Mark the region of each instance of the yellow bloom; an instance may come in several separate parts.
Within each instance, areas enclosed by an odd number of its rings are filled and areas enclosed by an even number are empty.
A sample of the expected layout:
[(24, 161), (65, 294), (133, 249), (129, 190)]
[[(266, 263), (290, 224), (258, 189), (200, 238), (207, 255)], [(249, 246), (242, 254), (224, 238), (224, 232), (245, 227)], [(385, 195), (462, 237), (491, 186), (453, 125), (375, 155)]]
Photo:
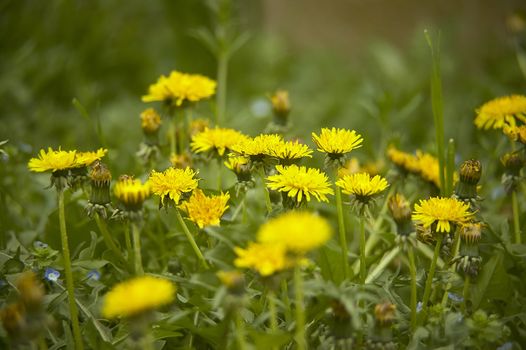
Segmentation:
[(115, 286), (105, 295), (102, 308), (102, 315), (107, 318), (128, 317), (152, 310), (170, 303), (174, 300), (176, 290), (176, 286), (170, 281), (150, 276), (141, 276), (120, 283)]
[(132, 210), (136, 210), (141, 208), (143, 202), (147, 199), (150, 194), (150, 188), (148, 182), (143, 184), (139, 179), (134, 179), (126, 175), (124, 175), (119, 178), (114, 188), (114, 193), (118, 200), (124, 204), (128, 209)]
[(506, 125), (503, 129), (504, 134), (510, 139), (510, 140), (519, 142), (523, 144), (526, 144), (526, 125), (516, 126), (510, 126)]
[(267, 186), (271, 189), (286, 193), (290, 197), (294, 199), (300, 204), (303, 200), (310, 201), (312, 195), (319, 201), (323, 201), (328, 202), (327, 194), (333, 194), (327, 175), (315, 168), (307, 168), (304, 166), (299, 167), (296, 165), (285, 166), (277, 165), (276, 168), (278, 174), (267, 176), (268, 181)]
[(337, 181), (336, 185), (342, 188), (343, 193), (355, 196), (359, 201), (367, 202), (369, 199), (383, 191), (388, 187), (387, 181), (382, 177), (378, 175), (372, 177), (367, 173), (355, 173), (357, 174), (347, 175)]
[(226, 150), (230, 150), (232, 146), (247, 138), (243, 134), (236, 130), (233, 129), (216, 127), (212, 129), (207, 128), (202, 132), (198, 133), (192, 137), (191, 146), (192, 151), (199, 153), (206, 152), (212, 150), (217, 152), (222, 157), (225, 151)]
[(419, 165), (417, 157), (415, 155), (398, 150), (395, 146), (390, 146), (387, 151), (387, 155), (390, 160), (397, 166), (409, 172), (417, 174), (419, 171)]
[(180, 208), (187, 213), (189, 219), (198, 225), (198, 227), (202, 229), (206, 226), (219, 226), (221, 217), (229, 206), (227, 205), (230, 195), (221, 193), (220, 195), (207, 197), (200, 189), (196, 189), (192, 194), (188, 201), (181, 203)]
[(267, 244), (250, 242), (246, 249), (235, 247), (234, 250), (237, 256), (234, 262), (234, 265), (239, 268), (247, 268), (255, 270), (262, 276), (269, 276), (275, 273), (286, 269), (294, 265), (294, 261), (288, 257), (285, 247), (279, 244)]
[(192, 167), (193, 162), (192, 159), (191, 155), (188, 151), (184, 151), (184, 152), (179, 154), (175, 154), (175, 153), (170, 156), (170, 162), (174, 168), (180, 168), (182, 169), (188, 167)]
[(253, 160), (259, 160), (265, 156), (269, 156), (271, 155), (270, 151), (278, 144), (282, 143), (282, 136), (275, 134), (262, 134), (252, 138), (248, 137), (244, 139), (233, 145), (231, 149), (235, 152), (241, 155), (249, 157)]
[(284, 161), (288, 161), (295, 160), (307, 157), (312, 159), (312, 151), (307, 145), (299, 143), (299, 141), (288, 141), (286, 142), (282, 141), (278, 143), (272, 144), (269, 150), (270, 155)]
[(149, 108), (145, 110), (140, 114), (141, 122), (141, 127), (144, 132), (148, 134), (150, 134), (154, 133), (160, 128), (161, 122), (161, 118), (160, 116), (155, 109), (151, 108)]
[(327, 220), (315, 214), (303, 211), (290, 211), (272, 219), (262, 225), (258, 232), (257, 237), (259, 242), (271, 245), (284, 245), (287, 250), (297, 254), (302, 254), (319, 247), (329, 240), (332, 234), (331, 228)]
[(81, 167), (88, 166), (104, 157), (107, 154), (108, 150), (103, 148), (101, 148), (96, 151), (92, 152), (77, 152), (75, 162), (77, 167)]
[(48, 148), (47, 152), (43, 149), (40, 150), (38, 158), (31, 158), (28, 164), (29, 169), (34, 172), (43, 172), (50, 171), (55, 172), (60, 171), (67, 170), (76, 166), (75, 158), (76, 156), (76, 151), (62, 151), (60, 148), (58, 151), (54, 151), (52, 148)]
[(236, 156), (230, 155), (224, 163), (225, 166), (236, 174), (240, 173), (240, 172), (244, 171), (244, 167), (249, 163), (249, 159), (247, 157), (241, 156)]
[(289, 114), (290, 110), (290, 104), (289, 95), (288, 91), (282, 90), (278, 90), (270, 98), (273, 110), (273, 111), (276, 115), (281, 117), (285, 117)]
[(488, 129), (492, 128), (495, 129), (502, 128), (507, 125), (512, 126), (516, 126), (516, 120), (519, 120), (526, 124), (526, 96), (520, 95), (514, 95), (510, 96), (500, 97), (483, 104), (479, 109), (476, 110), (477, 115), (474, 122), (478, 129)]
[(319, 136), (314, 133), (312, 135), (313, 140), (318, 148), (318, 151), (326, 153), (332, 156), (341, 156), (352, 151), (353, 150), (362, 146), (363, 139), (361, 135), (357, 134), (355, 130), (340, 129), (334, 128), (330, 129), (326, 128), (322, 128)]
[(196, 74), (187, 74), (176, 71), (172, 71), (168, 77), (162, 75), (157, 82), (149, 86), (148, 94), (142, 97), (143, 102), (163, 101), (173, 103), (177, 106), (181, 106), (185, 102), (195, 102), (209, 97), (215, 94), (216, 82), (204, 76)]
[(430, 154), (419, 151), (417, 151), (418, 171), (420, 176), (425, 180), (434, 184), (438, 188), (440, 188), (440, 168), (438, 159)]
[(167, 197), (172, 200), (176, 205), (179, 203), (181, 196), (185, 193), (189, 193), (198, 187), (198, 179), (194, 178), (197, 174), (195, 171), (190, 168), (182, 169), (178, 169), (171, 167), (162, 172), (157, 172), (153, 170), (149, 179), (150, 186), (153, 193), (161, 197), (161, 203), (164, 204), (164, 201)]
[(427, 200), (420, 200), (419, 204), (415, 204), (415, 208), (412, 215), (412, 220), (421, 224), (424, 228), (428, 228), (435, 224), (436, 224), (435, 232), (450, 232), (452, 224), (462, 225), (468, 221), (473, 214), (469, 210), (469, 204), (463, 202), (453, 198), (446, 198), (434, 197)]
[(195, 119), (191, 121), (189, 127), (188, 126), (190, 136), (192, 137), (197, 134), (202, 132), (209, 128), (210, 121), (208, 119), (204, 119), (198, 118), (200, 119)]

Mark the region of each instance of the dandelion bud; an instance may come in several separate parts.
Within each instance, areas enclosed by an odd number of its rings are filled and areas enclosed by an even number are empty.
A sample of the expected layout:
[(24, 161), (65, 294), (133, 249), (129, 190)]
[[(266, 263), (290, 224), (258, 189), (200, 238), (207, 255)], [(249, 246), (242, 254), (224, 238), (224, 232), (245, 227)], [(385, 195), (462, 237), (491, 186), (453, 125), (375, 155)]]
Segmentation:
[(139, 211), (142, 207), (143, 202), (145, 201), (150, 194), (150, 189), (148, 183), (143, 184), (139, 179), (134, 179), (127, 175), (122, 175), (119, 179), (114, 189), (114, 193), (118, 200), (123, 204), (124, 208), (128, 211)]
[(159, 130), (161, 123), (161, 118), (157, 112), (153, 108), (149, 108), (145, 110), (140, 114), (141, 122), (141, 127), (145, 135), (154, 134)]
[(479, 242), (481, 238), (481, 230), (482, 224), (480, 223), (469, 223), (467, 224), (462, 226), (460, 230), (460, 238), (461, 238), (463, 242), (470, 244), (474, 244)]
[(521, 153), (516, 152), (512, 152), (510, 153), (506, 153), (501, 159), (501, 161), (508, 173), (515, 176), (519, 176), (519, 173), (521, 169), (525, 164), (526, 163), (524, 157)]
[(397, 193), (389, 198), (388, 203), (388, 207), (391, 214), (395, 222), (400, 226), (405, 224), (411, 221), (411, 211), (410, 204), (405, 197), (401, 194)]
[(170, 158), (170, 162), (174, 168), (184, 169), (188, 167), (192, 167), (193, 164), (191, 155), (187, 152), (182, 152), (184, 153), (176, 154), (172, 154)]
[(276, 122), (279, 124), (284, 125), (286, 124), (288, 115), (290, 112), (290, 107), (291, 109), (288, 91), (282, 90), (278, 90), (270, 98), (274, 114), (276, 118)]
[(189, 127), (189, 131), (190, 137), (194, 137), (193, 136), (205, 131), (205, 130), (209, 128), (210, 123), (208, 119), (196, 119), (192, 121), (191, 120)]
[(24, 315), (24, 309), (23, 305), (19, 303), (14, 303), (16, 304), (11, 304), (0, 310), (0, 317), (3, 327), (7, 333), (12, 339), (16, 339), (22, 336), (22, 331), (25, 327), (26, 322)]
[(35, 273), (28, 271), (21, 275), (17, 281), (17, 288), (20, 294), (20, 300), (28, 311), (37, 311), (41, 309), (44, 296), (45, 293), (42, 285), (37, 279)]
[(218, 271), (216, 275), (220, 281), (227, 289), (230, 293), (238, 295), (243, 293), (244, 289), (244, 274), (236, 270), (230, 271)]
[(461, 181), (467, 184), (476, 185), (479, 181), (481, 177), (482, 171), (482, 166), (480, 161), (476, 160), (467, 160), (462, 163), (460, 167), (460, 181)]
[(377, 323), (381, 326), (390, 326), (394, 320), (395, 318), (396, 306), (393, 304), (389, 302), (383, 302), (385, 303), (377, 304), (375, 307), (374, 313)]

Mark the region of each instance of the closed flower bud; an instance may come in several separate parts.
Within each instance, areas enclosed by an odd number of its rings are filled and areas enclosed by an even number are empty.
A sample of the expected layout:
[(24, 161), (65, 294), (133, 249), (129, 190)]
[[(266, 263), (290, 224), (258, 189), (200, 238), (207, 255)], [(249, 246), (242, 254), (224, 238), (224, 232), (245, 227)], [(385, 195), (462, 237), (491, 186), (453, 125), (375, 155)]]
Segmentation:
[(463, 162), (460, 167), (460, 181), (461, 181), (467, 184), (476, 185), (479, 181), (481, 177), (482, 171), (482, 166), (480, 161), (471, 159), (473, 160), (468, 160)]
[(461, 238), (463, 242), (470, 244), (474, 244), (479, 242), (481, 238), (481, 232), (482, 224), (480, 223), (469, 223), (467, 224), (462, 226), (460, 230), (460, 238)]
[(407, 200), (402, 194), (397, 193), (389, 198), (388, 203), (388, 207), (391, 214), (393, 218), (397, 224), (402, 224), (408, 221), (411, 221), (411, 214), (412, 214), (409, 202)]
[(244, 276), (242, 272), (235, 270), (230, 271), (218, 271), (216, 275), (220, 281), (227, 289), (230, 293), (235, 294), (242, 294), (244, 290)]
[(395, 318), (396, 306), (393, 304), (389, 302), (383, 302), (385, 303), (377, 304), (375, 307), (374, 313), (377, 323), (382, 326), (390, 326), (394, 320)]
[(152, 108), (148, 108), (142, 112), (140, 116), (141, 120), (141, 127), (145, 135), (151, 134), (155, 134), (159, 130), (161, 123), (161, 119), (158, 113)]
[(290, 104), (288, 91), (282, 90), (278, 90), (270, 98), (274, 114), (277, 118), (282, 120), (282, 124), (286, 124), (286, 119), (289, 113), (291, 108)]
[(516, 152), (512, 152), (510, 153), (506, 153), (501, 159), (502, 164), (503, 164), (506, 169), (506, 171), (512, 175), (518, 176), (521, 169), (525, 164), (525, 160), (523, 155), (520, 153)]
[(28, 311), (37, 311), (41, 309), (43, 300), (45, 293), (44, 289), (42, 285), (33, 272), (29, 271), (22, 274), (17, 281), (17, 288), (20, 294), (20, 299), (23, 304)]
[(171, 165), (175, 168), (184, 169), (188, 167), (192, 167), (193, 163), (191, 155), (187, 152), (182, 152), (184, 153), (176, 154), (172, 154), (170, 158)]

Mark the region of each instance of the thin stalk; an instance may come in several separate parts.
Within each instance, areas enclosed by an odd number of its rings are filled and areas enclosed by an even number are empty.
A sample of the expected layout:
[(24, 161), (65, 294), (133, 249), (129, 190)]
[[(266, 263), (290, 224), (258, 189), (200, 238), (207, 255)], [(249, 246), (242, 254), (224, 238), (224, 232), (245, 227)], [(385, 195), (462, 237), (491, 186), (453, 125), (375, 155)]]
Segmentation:
[(342, 200), (341, 191), (340, 187), (335, 185), (335, 195), (337, 211), (338, 221), (338, 225), (340, 244), (342, 251), (342, 262), (344, 273), (344, 278), (347, 279), (349, 278), (349, 270), (348, 251), (348, 247), (345, 226)]
[(422, 308), (420, 320), (421, 325), (426, 316), (427, 312), (429, 298), (431, 294), (432, 284), (433, 278), (435, 273), (437, 262), (441, 247), (443, 239), (443, 235), (439, 235), (434, 251), (433, 259), (432, 259), (425, 285), (424, 293), (422, 303)]
[(260, 169), (259, 172), (260, 177), (261, 177), (263, 189), (264, 191), (265, 203), (268, 215), (269, 214), (272, 212), (272, 206), (270, 198), (270, 194), (265, 182), (265, 174), (263, 169)]
[(128, 223), (125, 223), (124, 228), (125, 242), (128, 255), (128, 263), (133, 257), (133, 253), (132, 242), (130, 233), (130, 229)]
[(188, 228), (181, 215), (179, 209), (175, 208), (176, 214), (176, 216), (182, 228), (184, 233), (186, 236), (196, 255), (204, 267), (208, 270), (209, 266), (204, 257)]
[(364, 285), (366, 278), (366, 269), (365, 248), (366, 243), (365, 236), (365, 217), (362, 215), (360, 218), (360, 283)]
[(410, 300), (411, 317), (410, 319), (411, 329), (413, 332), (416, 328), (417, 324), (416, 310), (417, 306), (417, 295), (416, 270), (416, 266), (414, 252), (413, 247), (409, 247), (408, 251), (409, 265), (411, 281), (411, 293)]
[(295, 303), (296, 307), (295, 309), (296, 323), (296, 327), (295, 338), (297, 345), (297, 349), (302, 350), (306, 349), (305, 326), (305, 309), (304, 302), (303, 279), (301, 273), (301, 269), (299, 265), (296, 265), (294, 272)]
[(285, 308), (284, 312), (285, 320), (288, 324), (292, 317), (291, 305), (289, 296), (287, 280), (283, 279), (282, 278), (281, 284), (283, 303), (284, 301)]
[(235, 316), (236, 330), (235, 334), (239, 349), (243, 350), (247, 349), (247, 345), (245, 341), (245, 332), (244, 321), (241, 314), (240, 309), (238, 309)]
[(442, 196), (446, 196), (446, 184), (444, 171), (445, 167), (445, 152), (444, 129), (443, 104), (440, 59), (440, 48), (439, 43), (434, 44), (429, 34), (426, 29), (425, 36), (431, 51), (432, 59), (431, 92), (432, 106), (436, 135), (436, 144), (439, 166), (440, 191)]
[(144, 270), (142, 262), (141, 245), (140, 235), (140, 231), (138, 226), (137, 223), (133, 222), (131, 223), (133, 240), (134, 261), (135, 273), (139, 276), (144, 275)]
[(373, 270), (373, 271), (368, 274), (365, 280), (365, 284), (372, 283), (379, 276), (380, 276), (390, 262), (397, 256), (400, 251), (400, 247), (396, 246), (388, 253), (384, 255), (382, 259), (379, 263)]
[(170, 156), (177, 153), (176, 150), (176, 146), (177, 142), (176, 137), (176, 120), (175, 115), (171, 115), (170, 117), (169, 128), (169, 136), (168, 134), (170, 145)]
[(222, 160), (223, 159), (219, 158), (217, 160), (217, 181), (218, 191), (221, 192), (222, 190)]
[(217, 69), (217, 86), (216, 103), (217, 107), (216, 120), (216, 125), (222, 125), (226, 111), (227, 80), (228, 66), (228, 54), (225, 48), (222, 48), (218, 54)]
[(467, 302), (469, 297), (470, 287), (470, 276), (466, 274), (465, 278), (463, 290), (463, 301), (461, 307), (461, 309), (463, 313), (466, 312), (467, 306)]
[(448, 143), (447, 150), (446, 173), (446, 196), (450, 197), (453, 193), (454, 174), (455, 166), (455, 144), (454, 139), (450, 138)]
[(274, 334), (278, 329), (278, 323), (276, 307), (275, 293), (271, 290), (270, 289), (267, 293), (267, 297), (269, 308), (270, 324), (270, 328)]
[(77, 350), (83, 350), (83, 345), (78, 316), (77, 306), (75, 302), (74, 291), (74, 284), (72, 272), (71, 261), (66, 225), (64, 201), (64, 192), (59, 189), (58, 194), (59, 220), (62, 246), (63, 253), (66, 284), (70, 313), (70, 315), (73, 331), (75, 346)]
[(111, 236), (105, 223), (100, 217), (98, 213), (95, 213), (95, 220), (98, 227), (102, 235), (106, 245), (108, 249), (112, 250), (113, 252), (120, 260), (125, 261), (124, 257), (121, 251), (117, 246)]
[(512, 199), (513, 219), (513, 223), (515, 238), (515, 243), (520, 244), (522, 243), (520, 224), (520, 218), (519, 220), (520, 212), (519, 205), (517, 197), (517, 193), (514, 189), (512, 192)]

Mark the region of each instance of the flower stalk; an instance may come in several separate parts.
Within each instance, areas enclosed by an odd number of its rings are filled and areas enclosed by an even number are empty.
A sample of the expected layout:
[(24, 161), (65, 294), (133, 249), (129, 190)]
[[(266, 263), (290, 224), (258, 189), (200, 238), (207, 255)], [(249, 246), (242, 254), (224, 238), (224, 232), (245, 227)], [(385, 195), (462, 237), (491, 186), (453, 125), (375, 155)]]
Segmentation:
[(440, 234), (437, 239), (436, 245), (434, 250), (434, 254), (432, 259), (425, 285), (424, 293), (422, 303), (422, 308), (420, 320), (420, 325), (424, 321), (427, 313), (429, 299), (431, 294), (432, 284), (436, 268), (437, 262), (440, 252), (442, 244), (443, 238), (444, 238), (442, 234)]
[(340, 244), (342, 251), (342, 262), (344, 274), (344, 278), (347, 279), (349, 278), (349, 273), (348, 250), (347, 239), (346, 235), (342, 201), (341, 190), (339, 186), (335, 186), (335, 194), (337, 210), (338, 222), (338, 228)]
[(364, 285), (366, 278), (366, 269), (365, 248), (366, 243), (365, 234), (365, 219), (364, 215), (361, 215), (360, 220), (360, 283)]
[(298, 265), (296, 265), (294, 271), (295, 304), (296, 306), (295, 312), (296, 322), (296, 327), (295, 338), (297, 345), (297, 350), (302, 350), (306, 349), (305, 326), (305, 312), (304, 299), (303, 282), (303, 278), (301, 274), (301, 267)]
[(137, 223), (135, 222), (131, 222), (133, 240), (134, 262), (135, 272), (137, 276), (141, 276), (144, 275), (144, 270), (142, 262), (141, 246), (140, 235), (140, 231)]
[(210, 268), (204, 257), (196, 242), (183, 219), (180, 213), (179, 209), (176, 208), (176, 217), (182, 228), (184, 233), (186, 236), (196, 255), (205, 269), (206, 269)]

